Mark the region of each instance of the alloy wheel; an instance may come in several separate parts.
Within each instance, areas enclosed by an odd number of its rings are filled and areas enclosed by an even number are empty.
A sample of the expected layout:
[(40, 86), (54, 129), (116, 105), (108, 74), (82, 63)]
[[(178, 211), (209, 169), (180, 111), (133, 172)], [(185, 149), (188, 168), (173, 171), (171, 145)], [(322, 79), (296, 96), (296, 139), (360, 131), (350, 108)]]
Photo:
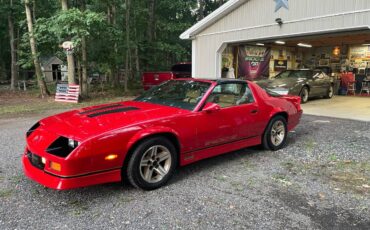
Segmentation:
[(331, 98), (333, 97), (334, 90), (332, 85), (331, 87), (330, 85), (328, 92), (328, 97)]
[(303, 88), (300, 97), (301, 95), (301, 101), (302, 103), (306, 103), (308, 101), (309, 93), (307, 88)]
[(273, 125), (271, 131), (271, 142), (274, 146), (278, 146), (284, 141), (285, 137), (285, 128), (284, 124), (281, 120), (277, 120)]
[(161, 181), (168, 173), (171, 167), (172, 162), (171, 155), (170, 151), (166, 147), (162, 145), (155, 145), (146, 150), (141, 159), (139, 169), (142, 179), (149, 183), (155, 183)]

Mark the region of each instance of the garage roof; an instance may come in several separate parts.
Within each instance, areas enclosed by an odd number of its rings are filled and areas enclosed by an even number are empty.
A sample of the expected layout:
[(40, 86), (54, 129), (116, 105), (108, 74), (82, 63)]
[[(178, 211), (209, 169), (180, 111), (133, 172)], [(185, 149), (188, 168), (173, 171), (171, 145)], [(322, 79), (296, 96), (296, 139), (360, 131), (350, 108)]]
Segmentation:
[(244, 3), (249, 1), (251, 0), (230, 0), (224, 4), (206, 17), (202, 20), (197, 23), (180, 35), (181, 40), (182, 39), (191, 39), (192, 37), (211, 25), (216, 22), (220, 19), (234, 10)]

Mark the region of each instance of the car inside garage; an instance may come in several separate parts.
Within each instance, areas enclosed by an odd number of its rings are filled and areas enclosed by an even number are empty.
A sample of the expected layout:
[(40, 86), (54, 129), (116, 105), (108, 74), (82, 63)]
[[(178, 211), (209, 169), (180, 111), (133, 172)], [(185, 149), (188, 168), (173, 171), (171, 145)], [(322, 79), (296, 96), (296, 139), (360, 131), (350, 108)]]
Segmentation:
[(242, 43), (228, 44), (222, 54), (222, 78), (233, 78), (246, 79), (264, 83), (264, 79), (274, 79), (277, 77), (286, 75), (293, 70), (299, 70), (303, 73), (297, 78), (305, 78), (309, 71), (303, 70), (317, 70), (310, 75), (318, 73), (319, 70), (331, 78), (333, 86), (333, 94), (353, 96), (370, 96), (369, 92), (370, 78), (370, 31), (353, 31), (344, 33), (333, 33), (311, 36), (292, 37), (269, 40), (260, 40), (252, 42)]

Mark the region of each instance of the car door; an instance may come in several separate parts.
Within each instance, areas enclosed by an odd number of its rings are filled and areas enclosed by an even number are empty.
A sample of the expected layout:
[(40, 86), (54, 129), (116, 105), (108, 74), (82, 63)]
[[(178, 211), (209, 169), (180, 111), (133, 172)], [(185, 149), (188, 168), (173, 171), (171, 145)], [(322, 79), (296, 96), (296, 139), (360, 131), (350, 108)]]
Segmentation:
[[(249, 138), (256, 135), (256, 121), (258, 117), (258, 107), (246, 83), (223, 83), (215, 87), (213, 91), (207, 99), (207, 102), (215, 103), (220, 105), (221, 109), (212, 113), (208, 113), (200, 111), (198, 117), (197, 140), (199, 148), (207, 148), (229, 143)], [(248, 89), (248, 93), (244, 92)]]
[(324, 74), (320, 71), (314, 71), (312, 77), (310, 95), (313, 96), (320, 96), (325, 94), (327, 90), (326, 81), (324, 77)]

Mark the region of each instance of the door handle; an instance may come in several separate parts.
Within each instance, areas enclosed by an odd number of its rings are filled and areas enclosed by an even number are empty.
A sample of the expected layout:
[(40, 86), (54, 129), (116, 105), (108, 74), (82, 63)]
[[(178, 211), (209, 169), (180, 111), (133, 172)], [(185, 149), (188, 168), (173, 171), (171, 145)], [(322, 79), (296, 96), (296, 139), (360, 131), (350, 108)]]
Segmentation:
[(252, 115), (253, 114), (256, 114), (258, 111), (258, 109), (253, 109), (255, 110), (251, 110)]

